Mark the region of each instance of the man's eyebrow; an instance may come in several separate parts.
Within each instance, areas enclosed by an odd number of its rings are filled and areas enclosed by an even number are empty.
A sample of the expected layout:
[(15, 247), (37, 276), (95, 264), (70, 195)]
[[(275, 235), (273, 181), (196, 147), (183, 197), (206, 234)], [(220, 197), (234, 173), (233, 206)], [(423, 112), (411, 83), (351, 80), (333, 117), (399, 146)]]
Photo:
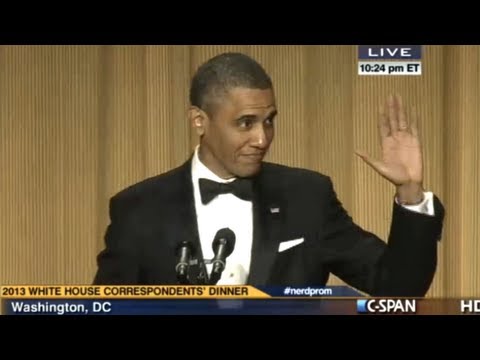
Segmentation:
[(278, 113), (278, 112), (276, 109), (272, 111), (267, 117), (267, 119), (270, 119), (275, 117)]
[(257, 116), (252, 114), (245, 114), (240, 116), (234, 121), (247, 120), (256, 120), (257, 118)]
[[(253, 114), (245, 114), (240, 116), (234, 121), (249, 120), (253, 120), (253, 121), (258, 119), (258, 116)], [(273, 110), (266, 118), (267, 119), (271, 119), (276, 116), (278, 112), (277, 110)]]

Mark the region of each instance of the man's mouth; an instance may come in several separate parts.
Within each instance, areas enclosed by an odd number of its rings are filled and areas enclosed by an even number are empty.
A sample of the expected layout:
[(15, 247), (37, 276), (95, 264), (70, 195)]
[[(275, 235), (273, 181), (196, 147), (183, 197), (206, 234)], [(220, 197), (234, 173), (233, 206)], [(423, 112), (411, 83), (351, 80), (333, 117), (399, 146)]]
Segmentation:
[(248, 154), (242, 155), (253, 160), (256, 160), (263, 159), (263, 158), (265, 154), (263, 153), (259, 153), (255, 154)]

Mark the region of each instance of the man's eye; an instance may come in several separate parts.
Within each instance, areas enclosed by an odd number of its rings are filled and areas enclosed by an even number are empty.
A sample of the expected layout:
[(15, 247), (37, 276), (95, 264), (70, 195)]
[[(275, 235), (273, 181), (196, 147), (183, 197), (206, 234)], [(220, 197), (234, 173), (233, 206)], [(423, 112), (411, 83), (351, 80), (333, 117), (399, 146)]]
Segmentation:
[(272, 118), (268, 118), (270, 119), (266, 119), (265, 122), (266, 125), (271, 126), (274, 124), (274, 119)]
[(240, 127), (247, 128), (252, 126), (253, 122), (253, 121), (249, 119), (245, 119), (240, 121)]

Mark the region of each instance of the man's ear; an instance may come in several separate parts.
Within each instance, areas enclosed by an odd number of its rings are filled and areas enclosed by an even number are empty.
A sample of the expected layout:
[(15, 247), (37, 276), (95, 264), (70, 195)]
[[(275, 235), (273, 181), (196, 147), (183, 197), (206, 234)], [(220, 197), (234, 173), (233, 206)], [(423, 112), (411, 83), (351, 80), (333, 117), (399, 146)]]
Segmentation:
[(199, 136), (203, 135), (205, 131), (205, 127), (206, 123), (208, 120), (208, 116), (204, 111), (199, 108), (195, 106), (191, 106), (188, 111), (188, 114), (189, 120)]

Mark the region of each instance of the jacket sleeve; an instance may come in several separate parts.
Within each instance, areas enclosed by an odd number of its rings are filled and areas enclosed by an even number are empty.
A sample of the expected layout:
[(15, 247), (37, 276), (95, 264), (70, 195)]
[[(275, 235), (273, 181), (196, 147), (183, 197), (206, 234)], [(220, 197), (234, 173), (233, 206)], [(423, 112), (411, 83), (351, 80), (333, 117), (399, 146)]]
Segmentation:
[(387, 242), (355, 224), (338, 199), (330, 179), (328, 178), (326, 210), (327, 216), (324, 225), (323, 240), (333, 255), (328, 264), (329, 270), (348, 284), (361, 291), (373, 296), (399, 296), (424, 297), (431, 285), (436, 271), (437, 263), (437, 244), (440, 239), (443, 224), (444, 212), (443, 206), (438, 198), (434, 195), (434, 216), (423, 214), (409, 210), (393, 202), (393, 210), (389, 237)]

